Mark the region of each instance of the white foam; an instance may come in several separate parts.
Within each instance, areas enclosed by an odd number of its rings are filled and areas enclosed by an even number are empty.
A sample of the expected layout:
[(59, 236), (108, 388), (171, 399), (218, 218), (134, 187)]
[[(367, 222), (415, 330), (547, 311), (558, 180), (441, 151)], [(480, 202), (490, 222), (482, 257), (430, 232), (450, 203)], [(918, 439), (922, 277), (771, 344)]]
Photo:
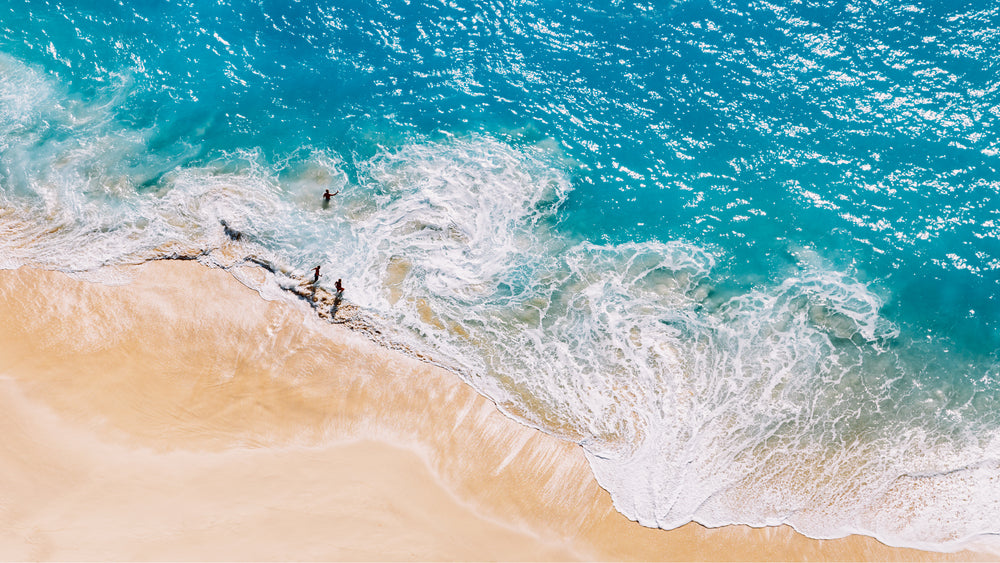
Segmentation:
[[(559, 208), (571, 195), (570, 169), (554, 143), (517, 148), (486, 137), (414, 142), (356, 163), (357, 178), (350, 180), (338, 155), (306, 148), (274, 163), (255, 150), (224, 154), (196, 167), (169, 166), (177, 156), (148, 154), (149, 132), (130, 131), (114, 122), (100, 103), (71, 102), (48, 77), (8, 57), (0, 57), (0, 155), (8, 172), (0, 196), (0, 268), (31, 264), (90, 276), (104, 267), (173, 255), (198, 256), (207, 263), (231, 268), (249, 254), (263, 256), (284, 271), (262, 282), (242, 277), (271, 299), (282, 296), (274, 286), (321, 263), (325, 282), (342, 277), (350, 299), (409, 329), (413, 343), (461, 367), (469, 381), (522, 421), (582, 443), (598, 478), (623, 513), (648, 525), (673, 527), (694, 519), (711, 525), (788, 523), (818, 538), (865, 532), (891, 543), (949, 550), (986, 537), (1000, 520), (996, 427), (969, 420), (962, 412), (943, 413), (947, 401), (914, 383), (912, 368), (897, 356), (897, 328), (880, 316), (882, 299), (866, 285), (823, 264), (817, 254), (799, 250), (801, 266), (785, 280), (726, 299), (712, 293), (716, 256), (699, 246), (676, 241), (615, 244), (580, 242), (559, 234)], [(151, 168), (174, 169), (142, 189), (119, 162), (136, 153), (152, 160)], [(64, 127), (69, 136), (46, 136), (42, 121)], [(325, 209), (320, 198), (323, 189), (340, 192)]]
[[(511, 412), (530, 423), (581, 442), (599, 478), (625, 514), (647, 525), (674, 527), (694, 519), (713, 525), (741, 522), (757, 525), (787, 523), (820, 538), (867, 532), (891, 543), (915, 545), (918, 537), (938, 537), (919, 545), (950, 549), (981, 535), (976, 519), (950, 518), (947, 527), (884, 510), (880, 513), (906, 529), (885, 533), (865, 514), (895, 478), (924, 459), (928, 443), (900, 431), (918, 423), (891, 409), (895, 392), (907, 389), (892, 343), (899, 330), (880, 315), (883, 299), (848, 275), (827, 269), (818, 258), (803, 256), (801, 270), (782, 282), (706, 307), (714, 258), (702, 249), (681, 243), (605, 245), (572, 242), (553, 235), (556, 206), (568, 191), (568, 183), (546, 159), (482, 139), (448, 145), (422, 144), (384, 155), (370, 163), (370, 180), (379, 193), (377, 204), (353, 226), (357, 240), (377, 240), (363, 260), (371, 265), (364, 284), (382, 293), (368, 295), (369, 305), (392, 315), (463, 366), (471, 366), (470, 380)], [(962, 446), (946, 467), (983, 459), (986, 453)], [(401, 280), (392, 268), (401, 261), (407, 263)], [(404, 296), (393, 301), (388, 285)], [(927, 434), (939, 438), (941, 429), (930, 427)], [(902, 452), (887, 459), (880, 451)]]

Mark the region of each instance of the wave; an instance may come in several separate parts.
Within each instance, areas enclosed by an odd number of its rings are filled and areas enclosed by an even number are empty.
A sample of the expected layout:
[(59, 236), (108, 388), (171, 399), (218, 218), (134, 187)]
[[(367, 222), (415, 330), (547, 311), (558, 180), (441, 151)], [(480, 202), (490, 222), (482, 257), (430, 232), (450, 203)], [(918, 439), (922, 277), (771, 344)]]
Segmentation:
[[(277, 159), (258, 149), (222, 152), (195, 159), (198, 149), (176, 145), (159, 150), (156, 130), (132, 130), (115, 120), (107, 102), (74, 100), (49, 77), (8, 56), (0, 59), (0, 160), (2, 164), (0, 267), (36, 266), (118, 283), (113, 266), (169, 257), (193, 258), (233, 271), (268, 298), (277, 298), (315, 265), (323, 265), (324, 279), (344, 278), (349, 300), (395, 325), (394, 337), (450, 366), (513, 418), (582, 445), (601, 485), (609, 490), (619, 511), (645, 525), (672, 528), (693, 520), (709, 525), (786, 523), (815, 538), (864, 533), (893, 544), (947, 550), (996, 534), (1000, 513), (1000, 444), (992, 386), (960, 392), (960, 404), (920, 370), (932, 358), (901, 339), (900, 329), (881, 314), (886, 297), (807, 249), (795, 250), (795, 268), (780, 280), (733, 292), (718, 267), (724, 253), (686, 241), (598, 242), (578, 240), (562, 228), (576, 164), (552, 141), (518, 145), (483, 135), (414, 139), (364, 158), (307, 146)], [(273, 270), (263, 279), (236, 272), (255, 259)], [(339, 193), (325, 206), (319, 196), (326, 189)]]

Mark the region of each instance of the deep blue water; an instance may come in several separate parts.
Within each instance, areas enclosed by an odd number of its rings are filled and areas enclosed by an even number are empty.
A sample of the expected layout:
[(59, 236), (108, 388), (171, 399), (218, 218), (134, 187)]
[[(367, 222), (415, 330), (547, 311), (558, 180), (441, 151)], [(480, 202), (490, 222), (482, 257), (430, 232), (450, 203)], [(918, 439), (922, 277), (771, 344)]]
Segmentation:
[[(250, 234), (241, 252), (267, 256), (303, 273), (319, 262), (345, 278), (353, 298), (461, 369), (465, 377), (513, 416), (584, 444), (597, 476), (625, 514), (648, 525), (786, 522), (815, 537), (867, 532), (891, 543), (947, 550), (1000, 532), (1000, 380), (998, 374), (1000, 236), (998, 158), (1000, 8), (988, 2), (831, 1), (594, 3), (574, 7), (558, 1), (191, 2), (8, 2), (0, 13), (0, 227), (8, 235), (0, 257), (3, 268), (31, 264), (77, 273), (174, 254), (204, 253), (203, 262), (232, 266), (211, 252), (225, 245), (220, 219)], [(342, 192), (327, 210), (319, 206), (322, 189)]]

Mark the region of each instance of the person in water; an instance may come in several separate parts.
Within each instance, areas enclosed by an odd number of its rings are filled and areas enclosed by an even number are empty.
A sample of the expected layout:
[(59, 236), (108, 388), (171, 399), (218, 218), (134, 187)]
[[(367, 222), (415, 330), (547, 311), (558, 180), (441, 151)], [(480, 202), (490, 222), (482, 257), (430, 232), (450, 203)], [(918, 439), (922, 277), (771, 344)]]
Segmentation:
[(318, 280), (320, 276), (320, 266), (317, 266), (313, 269), (314, 275), (313, 283), (315, 284)]
[(323, 195), (323, 199), (322, 208), (327, 209), (330, 203), (330, 199), (338, 194), (339, 194), (339, 190), (334, 193), (330, 193), (328, 189), (326, 189)]
[(336, 291), (335, 298), (330, 311), (331, 319), (335, 319), (341, 303), (342, 301), (344, 288), (342, 284), (342, 280), (338, 278), (336, 281), (335, 286)]

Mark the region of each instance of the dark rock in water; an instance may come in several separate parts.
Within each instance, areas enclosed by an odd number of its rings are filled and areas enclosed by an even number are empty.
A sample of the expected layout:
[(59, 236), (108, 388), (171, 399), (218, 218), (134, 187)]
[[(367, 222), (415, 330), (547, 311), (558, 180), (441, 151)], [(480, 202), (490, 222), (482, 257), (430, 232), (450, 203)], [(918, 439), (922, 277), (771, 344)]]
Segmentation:
[(235, 241), (240, 241), (243, 237), (243, 233), (235, 229), (231, 228), (227, 222), (223, 218), (220, 222), (224, 229), (224, 234), (232, 240)]

